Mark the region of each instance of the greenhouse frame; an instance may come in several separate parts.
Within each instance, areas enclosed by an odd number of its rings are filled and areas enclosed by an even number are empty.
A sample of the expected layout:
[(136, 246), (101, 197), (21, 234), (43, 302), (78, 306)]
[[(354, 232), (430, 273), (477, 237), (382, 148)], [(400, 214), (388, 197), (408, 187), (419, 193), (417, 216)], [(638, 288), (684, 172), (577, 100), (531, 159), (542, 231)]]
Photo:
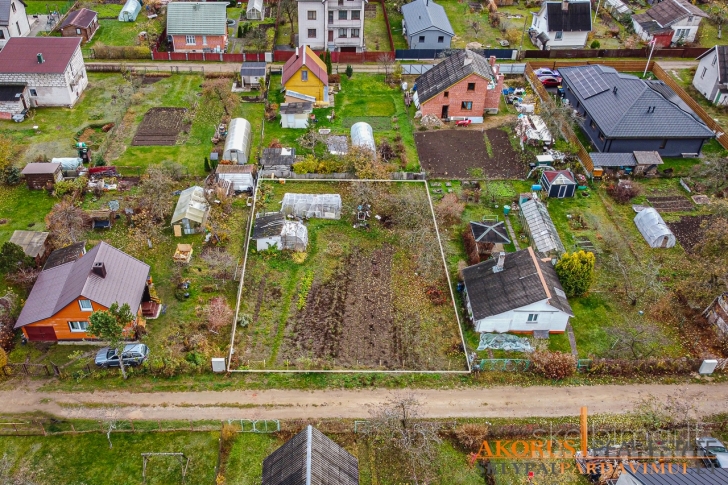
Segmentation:
[(127, 0), (118, 17), (118, 20), (124, 22), (134, 22), (142, 8), (141, 3), (137, 0)]
[(309, 194), (287, 193), (283, 197), (281, 211), (284, 215), (305, 218), (340, 219), (342, 204), (340, 194)]
[(250, 0), (247, 7), (246, 12), (246, 18), (249, 20), (264, 20), (265, 10), (263, 0)]
[(371, 150), (372, 152), (376, 152), (376, 147), (374, 139), (372, 126), (364, 122), (357, 122), (352, 125), (350, 130), (352, 145)]
[(642, 210), (635, 216), (634, 221), (639, 231), (651, 248), (670, 248), (674, 246), (676, 241), (675, 236), (656, 209), (650, 207)]
[(252, 128), (250, 122), (243, 118), (235, 118), (231, 120), (225, 142), (222, 160), (227, 161), (232, 161), (238, 164), (247, 164), (249, 157), (251, 148), (252, 136)]

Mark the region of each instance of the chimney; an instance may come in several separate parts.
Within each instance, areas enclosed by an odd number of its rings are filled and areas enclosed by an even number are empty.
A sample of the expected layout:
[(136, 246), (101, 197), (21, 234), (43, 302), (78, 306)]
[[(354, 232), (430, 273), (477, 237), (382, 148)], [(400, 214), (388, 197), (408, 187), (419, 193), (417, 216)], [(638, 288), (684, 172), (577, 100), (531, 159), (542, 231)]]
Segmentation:
[(613, 91), (613, 92), (616, 96), (618, 90), (617, 86), (614, 86)]
[(44, 62), (43, 53), (38, 53), (37, 56), (37, 60), (39, 64), (45, 63)]
[(298, 58), (299, 54), (299, 48), (297, 47), (296, 46), (295, 53), (296, 58)]
[(92, 272), (98, 276), (102, 277), (100, 278), (105, 278), (105, 277), (107, 273), (104, 262), (95, 262), (92, 267)]
[(302, 48), (303, 63), (305, 64), (306, 60), (306, 45), (304, 44)]
[(568, 1), (562, 1), (561, 11), (567, 12), (569, 8), (569, 4)]
[(489, 63), (491, 67), (495, 67), (496, 63), (496, 57), (494, 56), (490, 56), (489, 59)]
[(498, 255), (498, 259), (496, 264), (492, 269), (493, 273), (497, 273), (503, 271), (505, 258), (506, 254), (505, 252), (500, 252)]

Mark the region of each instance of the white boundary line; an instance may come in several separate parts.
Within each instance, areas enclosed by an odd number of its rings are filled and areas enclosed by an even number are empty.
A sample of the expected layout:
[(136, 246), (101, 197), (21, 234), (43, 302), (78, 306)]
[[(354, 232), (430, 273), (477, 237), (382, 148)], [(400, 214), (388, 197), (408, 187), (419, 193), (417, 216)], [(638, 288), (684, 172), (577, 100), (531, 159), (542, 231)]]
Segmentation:
[(322, 373), (375, 374), (470, 374), (472, 370), (468, 356), (463, 332), (444, 251), (443, 244), (441, 239), (427, 180), (362, 179), (283, 179), (287, 182), (331, 182), (354, 183), (368, 182), (381, 183), (396, 183), (400, 182), (415, 183), (422, 183), (427, 195), (436, 234), (453, 306), (463, 349), (467, 370), (436, 370), (432, 371), (420, 370), (375, 370), (369, 369), (359, 370), (335, 369), (323, 370), (279, 369), (230, 369), (233, 352), (242, 291), (247, 263), (249, 248), (250, 237), (256, 209), (258, 187), (261, 181), (277, 182), (279, 178), (264, 179), (259, 177), (254, 188), (253, 203), (251, 209), (244, 247), (245, 253), (237, 299), (235, 315), (231, 334), (230, 349), (228, 354), (227, 373), (286, 373), (290, 374), (303, 373)]

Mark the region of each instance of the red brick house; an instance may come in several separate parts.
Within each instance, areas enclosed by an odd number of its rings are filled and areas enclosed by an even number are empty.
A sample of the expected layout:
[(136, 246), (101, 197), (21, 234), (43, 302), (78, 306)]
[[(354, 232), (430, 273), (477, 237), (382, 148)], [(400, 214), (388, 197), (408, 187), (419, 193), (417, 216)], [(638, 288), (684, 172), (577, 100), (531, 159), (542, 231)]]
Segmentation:
[(60, 27), (62, 37), (82, 37), (82, 43), (88, 43), (95, 33), (99, 26), (97, 12), (83, 8), (70, 12)]
[(482, 123), (484, 114), (497, 114), (498, 112), (504, 76), (500, 73), (494, 57), (487, 58), (468, 50), (456, 52), (424, 74), (418, 77), (415, 84), (416, 92), (414, 100), (417, 108), (425, 115), (431, 115), (452, 121), (464, 119), (470, 119), (474, 123)]
[(169, 43), (174, 52), (225, 52), (228, 42), (228, 33), (226, 11), (228, 2), (172, 2), (167, 5), (167, 34)]

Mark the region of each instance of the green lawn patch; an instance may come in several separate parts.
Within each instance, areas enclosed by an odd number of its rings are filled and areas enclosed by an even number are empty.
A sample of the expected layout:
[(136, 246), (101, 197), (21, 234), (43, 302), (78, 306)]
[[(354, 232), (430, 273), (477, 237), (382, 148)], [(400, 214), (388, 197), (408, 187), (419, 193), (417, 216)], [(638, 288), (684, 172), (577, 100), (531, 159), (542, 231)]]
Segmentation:
[(104, 19), (115, 19), (118, 23), (118, 17), (124, 5), (118, 4), (93, 4), (91, 7), (87, 7), (97, 12), (99, 20)]
[(363, 116), (365, 117), (349, 117), (342, 119), (342, 126), (345, 128), (349, 128), (356, 123), (361, 122), (365, 122), (369, 124), (374, 131), (387, 131), (392, 129), (391, 117), (369, 117)]
[[(365, 12), (364, 31), (364, 40), (368, 50), (375, 51), (390, 51), (391, 49), (389, 40), (388, 31), (383, 12), (382, 4), (378, 3), (373, 4), (376, 8), (376, 13), (375, 17), (371, 18)], [(396, 35), (393, 31), (392, 36)]]
[(26, 2), (26, 14), (29, 15), (38, 15), (36, 14), (46, 15), (50, 12), (58, 12), (65, 13), (76, 2), (72, 1), (60, 1), (56, 0), (42, 1), (35, 1), (31, 0)]
[(142, 32), (146, 32), (150, 35), (155, 34), (160, 34), (165, 26), (159, 18), (150, 20), (140, 14), (136, 22), (121, 22), (116, 19), (99, 19), (99, 27), (88, 47), (92, 49), (95, 45), (102, 44), (108, 46), (134, 46), (139, 45), (138, 35)]

